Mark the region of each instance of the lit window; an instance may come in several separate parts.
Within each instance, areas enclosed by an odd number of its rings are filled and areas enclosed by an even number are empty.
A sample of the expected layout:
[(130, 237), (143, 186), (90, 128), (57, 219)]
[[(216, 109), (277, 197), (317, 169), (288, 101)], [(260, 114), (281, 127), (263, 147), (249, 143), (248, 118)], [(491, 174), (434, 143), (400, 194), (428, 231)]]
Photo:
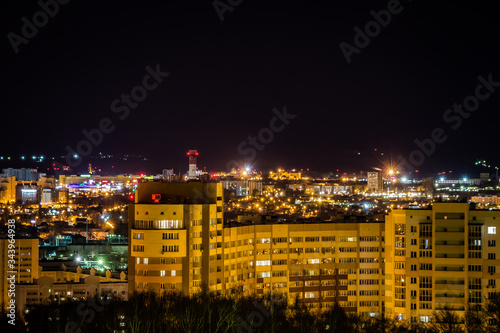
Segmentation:
[(140, 264), (140, 258), (137, 258), (136, 261), (137, 264)]
[(163, 277), (165, 276), (165, 270), (161, 270), (160, 272), (160, 276)]
[(496, 234), (496, 227), (488, 227), (487, 229), (487, 233), (490, 234)]
[(144, 258), (143, 260), (143, 264), (148, 264), (148, 258)]
[(176, 271), (174, 270), (171, 271), (171, 276), (176, 276)]

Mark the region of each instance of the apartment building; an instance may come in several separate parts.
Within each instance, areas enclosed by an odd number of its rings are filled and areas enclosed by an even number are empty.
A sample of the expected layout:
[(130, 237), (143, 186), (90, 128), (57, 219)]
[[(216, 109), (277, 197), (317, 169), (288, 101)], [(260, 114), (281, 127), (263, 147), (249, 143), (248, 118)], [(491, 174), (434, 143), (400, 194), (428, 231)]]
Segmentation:
[(153, 290), (158, 292), (177, 290), (189, 294), (199, 291), (203, 283), (213, 290), (228, 294), (233, 288), (247, 294), (262, 294), (272, 291), (288, 294), (291, 303), (297, 299), (312, 306), (331, 305), (337, 301), (349, 311), (378, 316), (383, 311), (384, 239), (384, 224), (364, 222), (336, 222), (285, 224), (273, 223), (257, 224), (253, 222), (241, 223), (222, 227), (222, 184), (197, 182), (177, 183), (141, 182), (136, 192), (136, 204), (130, 207), (129, 246), (129, 291)]
[(223, 291), (223, 250), (222, 187), (220, 183), (205, 183), (197, 182), (179, 183), (141, 182), (136, 192), (135, 203), (129, 209), (129, 291), (162, 290), (177, 290), (189, 294), (196, 292), (204, 282), (214, 290)]
[(368, 172), (367, 175), (367, 191), (370, 192), (380, 193), (383, 192), (383, 177), (382, 172), (381, 172), (375, 171), (377, 172)]
[(236, 288), (245, 293), (262, 294), (270, 292), (280, 292), (288, 296), (291, 303), (298, 301), (316, 307), (333, 305), (337, 301), (346, 311), (375, 316), (383, 312), (383, 284), (384, 264), (383, 260), (384, 238), (384, 224), (380, 223), (359, 222), (355, 223), (335, 222), (322, 223), (274, 224), (238, 225), (224, 228), (224, 290)]
[(497, 291), (497, 282), (500, 277), (496, 270), (500, 263), (500, 253), (496, 243), (498, 239), (497, 230), (500, 220), (500, 212), (485, 210), (471, 210), (468, 203), (434, 203), (431, 210), (393, 210), (386, 219), (385, 278), (386, 287), (385, 298), (386, 313), (398, 315), (402, 319), (408, 319), (414, 322), (431, 322), (433, 311), (447, 307), (456, 311), (459, 316), (463, 316), (467, 305), (480, 307), (490, 292)]
[(10, 280), (6, 279), (12, 275), (15, 275), (15, 284), (26, 283), (33, 283), (34, 279), (38, 279), (38, 260), (39, 256), (38, 239), (30, 238), (15, 239), (13, 252), (9, 252), (8, 244), (9, 245), (9, 238), (0, 239), (0, 294), (1, 302), (6, 305), (10, 303), (9, 290)]

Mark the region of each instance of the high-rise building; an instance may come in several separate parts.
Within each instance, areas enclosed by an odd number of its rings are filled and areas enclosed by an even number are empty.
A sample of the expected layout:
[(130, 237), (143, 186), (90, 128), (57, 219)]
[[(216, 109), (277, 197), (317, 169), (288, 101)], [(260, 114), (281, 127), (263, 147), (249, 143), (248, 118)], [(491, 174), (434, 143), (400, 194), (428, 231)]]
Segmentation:
[[(20, 238), (14, 240), (14, 248), (9, 248), (10, 239), (4, 238), (0, 240), (0, 294), (1, 302), (6, 305), (11, 303), (9, 293), (11, 281), (15, 281), (16, 284), (25, 283), (33, 283), (33, 280), (38, 278), (38, 259), (39, 257), (38, 238)], [(15, 276), (15, 279), (7, 279), (12, 276)], [(13, 288), (14, 289), (17, 293), (17, 288)]]
[(431, 210), (393, 210), (386, 219), (385, 278), (386, 291), (385, 302), (386, 312), (414, 322), (428, 322), (432, 320), (433, 312), (447, 307), (454, 310), (458, 315), (463, 317), (467, 306), (480, 307), (491, 292), (496, 291), (500, 275), (496, 268), (500, 265), (500, 251), (496, 244), (500, 234), (500, 211), (471, 210), (468, 203), (434, 203)]
[(1, 170), (3, 171), (3, 177), (16, 177), (16, 180), (31, 181), (35, 181), (39, 180), (39, 177), (45, 174), (39, 174), (37, 170), (38, 169), (30, 169), (22, 168), (18, 169), (9, 168)]
[(347, 311), (376, 315), (382, 313), (383, 287), (383, 270), (384, 224), (368, 222), (333, 222), (288, 224), (247, 222), (222, 227), (222, 184), (197, 182), (175, 183), (146, 182), (139, 184), (136, 194), (136, 204), (130, 207), (129, 254), (129, 291), (153, 290), (158, 292), (177, 290), (189, 294), (199, 291), (203, 283), (212, 290), (224, 293), (234, 288), (246, 294), (262, 294), (273, 291), (289, 295), (291, 303), (297, 299), (312, 306), (331, 305), (338, 301)]
[(383, 192), (383, 182), (382, 173), (380, 172), (374, 171), (376, 172), (368, 172), (367, 175), (367, 192), (372, 192), (379, 193)]
[(141, 182), (136, 190), (135, 203), (129, 210), (129, 290), (177, 290), (190, 294), (198, 290), (203, 283), (218, 291), (223, 290), (223, 248), (222, 187), (220, 183), (205, 183), (197, 182), (179, 183)]

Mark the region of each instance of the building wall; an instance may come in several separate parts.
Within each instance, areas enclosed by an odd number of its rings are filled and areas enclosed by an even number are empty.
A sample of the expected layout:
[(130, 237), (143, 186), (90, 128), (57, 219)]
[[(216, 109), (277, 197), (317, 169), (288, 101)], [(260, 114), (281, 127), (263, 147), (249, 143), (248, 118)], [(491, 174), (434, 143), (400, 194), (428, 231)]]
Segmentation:
[(65, 301), (69, 300), (80, 301), (97, 295), (105, 297), (119, 297), (125, 300), (128, 299), (127, 281), (116, 280), (105, 282), (102, 277), (90, 275), (85, 275), (77, 279), (68, 279), (66, 283), (56, 283), (55, 279), (48, 276), (44, 276), (30, 284), (24, 284), (16, 286), (17, 306), (19, 310), (24, 309), (26, 305), (37, 304), (49, 299), (56, 301)]
[(383, 184), (382, 173), (380, 172), (368, 172), (367, 175), (367, 191), (379, 193), (383, 191)]
[(0, 202), (3, 203), (10, 204), (15, 202), (16, 200), (16, 178), (14, 177), (0, 177)]
[[(129, 290), (154, 290), (160, 292), (164, 290), (180, 290), (188, 294), (198, 291), (203, 282), (214, 290), (222, 291), (223, 272), (222, 245), (222, 184), (193, 182), (187, 183), (170, 183), (148, 182), (139, 184), (136, 194), (136, 203), (129, 208), (130, 219), (129, 230)], [(153, 203), (153, 195), (159, 195), (163, 198), (171, 197), (186, 203), (172, 204)]]
[(499, 264), (500, 254), (496, 245), (498, 220), (500, 220), (500, 211), (469, 210), (469, 205), (465, 203), (434, 203), (431, 210), (395, 210), (386, 218), (386, 297), (385, 302), (387, 313), (393, 313), (414, 321), (431, 321), (433, 311), (448, 306), (455, 310), (459, 316), (463, 316), (467, 303), (472, 306), (480, 306), (489, 293), (497, 290), (498, 275), (497, 268)]
[[(23, 283), (32, 283), (34, 279), (38, 279), (38, 260), (39, 256), (38, 249), (38, 239), (15, 239), (15, 250), (14, 257), (9, 257), (9, 251), (8, 247), (9, 243), (9, 239), (0, 239), (0, 276), (1, 280), (0, 285), (0, 293), (1, 301), (5, 304), (10, 301), (10, 297), (8, 295), (8, 284), (7, 277), (11, 275), (10, 271), (16, 271), (16, 284)], [(8, 260), (14, 260), (14, 267), (10, 267), (11, 262)]]
[[(273, 291), (288, 294), (292, 303), (297, 297), (302, 302), (312, 305), (330, 305), (337, 301), (349, 311), (373, 315), (382, 313), (383, 287), (383, 273), (384, 225), (380, 223), (330, 223), (245, 225), (222, 228), (222, 184), (193, 182), (176, 184), (168, 183), (140, 183), (136, 193), (136, 204), (130, 207), (129, 254), (129, 292), (151, 290), (158, 292), (177, 290), (190, 294), (199, 291), (202, 284), (206, 284), (211, 290), (228, 293), (235, 289), (246, 294), (262, 294)], [(188, 195), (196, 191), (203, 204), (197, 203), (172, 204), (153, 203), (153, 194)], [(178, 221), (175, 229), (168, 224), (161, 225), (161, 220)], [(206, 195), (209, 191), (205, 186), (213, 186), (214, 196)]]

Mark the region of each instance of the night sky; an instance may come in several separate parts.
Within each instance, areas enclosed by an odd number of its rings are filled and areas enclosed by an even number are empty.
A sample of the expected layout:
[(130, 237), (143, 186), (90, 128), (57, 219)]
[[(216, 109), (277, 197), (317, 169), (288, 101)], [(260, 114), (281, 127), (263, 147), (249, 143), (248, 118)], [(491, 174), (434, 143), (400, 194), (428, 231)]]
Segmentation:
[[(355, 171), (379, 168), (401, 155), (407, 158), (417, 147), (413, 141), (428, 139), (435, 128), (442, 128), (447, 137), (418, 167), (423, 174), (452, 170), (458, 176), (488, 171), (473, 166), (478, 157), (498, 166), (498, 131), (500, 87), (487, 98), (460, 124), (442, 120), (446, 110), (474, 95), (479, 75), (500, 83), (499, 20), (493, 2), (451, 1), (441, 2), (401, 1), (389, 23), (372, 33), (368, 44), (351, 55), (349, 64), (339, 45), (344, 42), (354, 46), (355, 26), (365, 31), (365, 25), (374, 19), (370, 11), (378, 12), (396, 4), (392, 1), (243, 1), (219, 16), (211, 1), (73, 1), (59, 5), (58, 13), (41, 24), (36, 35), (13, 47), (9, 32), (22, 37), (23, 16), (33, 23), (33, 15), (42, 9), (36, 1), (6, 0), (0, 4), (1, 26), (2, 137), (0, 156), (12, 155), (12, 161), (1, 166), (33, 166), (18, 159), (20, 155), (56, 156), (63, 165), (67, 145), (74, 149), (85, 137), (81, 131), (97, 128), (102, 119), (109, 118), (114, 131), (103, 135), (102, 142), (76, 166), (77, 170), (92, 161), (89, 156), (99, 154), (141, 154), (149, 158), (139, 167), (150, 172), (159, 172), (164, 168), (187, 169), (186, 150), (196, 149), (200, 152), (199, 165), (210, 170), (225, 169), (229, 160), (251, 164), (260, 171), (274, 168)], [(170, 73), (134, 108), (114, 113), (124, 102), (112, 106), (113, 102), (143, 83), (148, 67)], [(285, 106), (289, 114), (296, 116), (283, 127), (269, 139), (269, 129), (262, 132), (267, 142), (254, 158), (243, 142), (271, 125), (274, 107), (281, 112)], [(111, 172), (102, 161), (103, 172)], [(221, 0), (220, 7), (230, 2)]]

